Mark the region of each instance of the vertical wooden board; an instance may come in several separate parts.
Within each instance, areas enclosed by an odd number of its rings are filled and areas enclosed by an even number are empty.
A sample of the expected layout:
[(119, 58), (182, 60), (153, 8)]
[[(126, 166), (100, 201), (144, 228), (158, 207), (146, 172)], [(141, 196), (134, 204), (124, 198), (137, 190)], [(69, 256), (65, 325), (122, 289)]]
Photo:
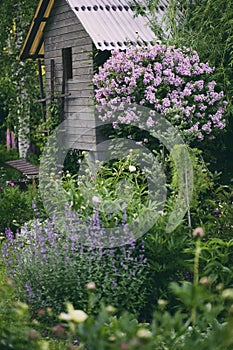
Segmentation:
[[(90, 131), (91, 135), (85, 135), (88, 125), (95, 125), (95, 119), (94, 115), (89, 114), (86, 120), (83, 114), (79, 121), (77, 111), (81, 108), (93, 104), (93, 86), (92, 82), (93, 76), (93, 46), (92, 41), (80, 22), (65, 0), (57, 0), (54, 7), (51, 12), (49, 20), (46, 25), (44, 33), (45, 51), (46, 87), (47, 95), (51, 95), (51, 85), (49, 81), (51, 74), (51, 59), (53, 59), (55, 64), (55, 69), (54, 76), (55, 82), (54, 86), (55, 94), (71, 94), (64, 101), (64, 116), (69, 119), (69, 126), (67, 130), (67, 141), (69, 145), (73, 142), (73, 133), (75, 129), (75, 135), (83, 141), (79, 145), (82, 149), (86, 149), (96, 142), (95, 127)], [(63, 75), (62, 60), (62, 49), (72, 47), (72, 62), (73, 72), (72, 79), (67, 79), (62, 90), (62, 79)]]

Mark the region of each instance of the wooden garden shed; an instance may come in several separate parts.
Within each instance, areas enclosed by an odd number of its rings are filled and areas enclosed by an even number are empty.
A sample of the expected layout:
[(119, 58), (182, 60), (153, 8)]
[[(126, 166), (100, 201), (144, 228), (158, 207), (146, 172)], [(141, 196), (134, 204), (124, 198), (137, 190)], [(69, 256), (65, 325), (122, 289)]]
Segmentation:
[(146, 18), (141, 16), (136, 17), (130, 5), (134, 1), (120, 0), (40, 0), (28, 33), (20, 54), (20, 59), (44, 60), (46, 79), (46, 93), (41, 92), (41, 102), (45, 104), (54, 94), (61, 99), (62, 118), (68, 120), (66, 133), (69, 147), (85, 150), (93, 149), (97, 141), (95, 129), (89, 129), (95, 126), (95, 114), (90, 112), (86, 113), (80, 112), (93, 103), (93, 86), (92, 82), (95, 65), (101, 65), (109, 56), (112, 49), (124, 50), (129, 45), (148, 45), (155, 40), (154, 34), (150, 28)]

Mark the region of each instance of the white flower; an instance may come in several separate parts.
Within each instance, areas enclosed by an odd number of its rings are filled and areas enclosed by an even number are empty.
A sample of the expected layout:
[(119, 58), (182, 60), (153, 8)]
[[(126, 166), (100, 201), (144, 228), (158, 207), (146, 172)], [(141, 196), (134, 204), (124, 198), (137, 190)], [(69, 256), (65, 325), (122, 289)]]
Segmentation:
[(69, 313), (70, 316), (72, 321), (76, 323), (81, 323), (85, 321), (88, 317), (88, 316), (84, 311), (80, 310), (71, 310)]
[(106, 307), (106, 311), (110, 313), (115, 313), (116, 312), (116, 308), (110, 305)]
[(162, 308), (166, 307), (167, 303), (168, 304), (167, 300), (161, 299), (158, 300), (158, 305)]
[(225, 300), (226, 299), (233, 299), (233, 288), (229, 288), (224, 290), (223, 289), (222, 296)]
[(66, 321), (72, 321), (76, 323), (81, 323), (85, 321), (88, 317), (88, 316), (84, 311), (80, 310), (76, 310), (74, 309), (72, 304), (67, 302), (66, 304), (67, 306), (68, 313), (66, 313), (62, 312), (59, 316), (59, 319)]
[(132, 165), (129, 166), (129, 171), (131, 172), (135, 172), (136, 171), (136, 167)]
[(59, 319), (66, 321), (72, 320), (71, 319), (70, 315), (63, 312), (61, 314), (60, 312)]
[(162, 216), (165, 216), (166, 214), (163, 210), (159, 210), (161, 211), (158, 211), (158, 214)]
[(96, 286), (94, 282), (89, 282), (86, 286), (87, 289), (89, 290), (93, 290), (97, 287)]
[(150, 331), (144, 328), (142, 328), (137, 331), (137, 336), (140, 338), (146, 339), (151, 338), (152, 334)]

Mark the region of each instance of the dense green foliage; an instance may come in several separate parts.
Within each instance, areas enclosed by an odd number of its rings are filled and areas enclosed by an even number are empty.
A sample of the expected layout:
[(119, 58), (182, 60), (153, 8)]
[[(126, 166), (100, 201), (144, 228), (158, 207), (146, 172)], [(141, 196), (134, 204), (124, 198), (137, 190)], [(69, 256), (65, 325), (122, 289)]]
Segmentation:
[(13, 181), (8, 181), (0, 191), (0, 215), (1, 219), (0, 226), (0, 232), (3, 234), (6, 228), (11, 228), (14, 232), (24, 223), (29, 220), (33, 218), (35, 214), (32, 204), (34, 202), (38, 202), (38, 191), (35, 187), (35, 185), (26, 185), (28, 189), (23, 191)]
[[(0, 64), (1, 66), (0, 81), (1, 86), (0, 97), (1, 104), (4, 109), (4, 120), (1, 120), (1, 124), (8, 127), (17, 134), (19, 123), (19, 117), (33, 125), (40, 115), (40, 106), (33, 101), (39, 97), (39, 88), (37, 70), (37, 66), (35, 62), (29, 61), (19, 61), (19, 55), (37, 4), (37, 0), (24, 1), (20, 0), (16, 1), (9, 0), (0, 2)], [(29, 135), (33, 142), (33, 134)]]
[(10, 160), (14, 160), (18, 158), (18, 153), (16, 149), (11, 149), (11, 150), (7, 152), (6, 150), (6, 146), (4, 145), (0, 145), (0, 187), (1, 187), (5, 186), (6, 182), (7, 181), (12, 180), (14, 181), (20, 178), (21, 176), (21, 174), (16, 170), (9, 166), (7, 166), (5, 162)]
[(157, 14), (160, 4), (160, 0), (144, 0), (141, 2), (132, 2), (135, 8), (136, 12), (145, 15), (150, 21), (151, 26), (160, 40), (165, 43), (179, 47), (185, 46), (197, 51), (202, 61), (208, 61), (210, 65), (215, 67), (213, 78), (226, 95), (229, 102), (227, 115), (228, 121), (227, 131), (224, 135), (219, 135), (215, 140), (204, 142), (200, 146), (204, 151), (205, 160), (209, 162), (212, 170), (217, 170), (222, 173), (221, 179), (226, 183), (232, 180), (233, 162), (232, 164), (233, 154), (233, 136), (232, 132), (233, 128), (232, 105), (233, 87), (232, 83), (233, 75), (232, 71), (233, 57), (233, 35), (231, 29), (231, 25), (233, 21), (233, 5), (232, 1), (224, 0), (205, 0), (201, 1), (183, 0), (178, 2), (174, 0), (167, 0), (168, 6), (163, 9), (163, 14), (160, 22), (157, 18)]
[[(31, 324), (30, 317), (29, 309), (27, 305), (18, 301), (14, 297), (14, 289), (12, 281), (6, 279), (5, 269), (3, 267), (2, 263), (0, 263), (0, 348), (3, 350), (8, 350), (12, 349), (19, 350), (33, 349), (38, 350), (45, 350), (40, 342), (41, 337), (35, 330)], [(0, 262), (2, 261), (2, 257), (0, 253)], [(0, 242), (0, 248), (1, 246), (1, 240)]]

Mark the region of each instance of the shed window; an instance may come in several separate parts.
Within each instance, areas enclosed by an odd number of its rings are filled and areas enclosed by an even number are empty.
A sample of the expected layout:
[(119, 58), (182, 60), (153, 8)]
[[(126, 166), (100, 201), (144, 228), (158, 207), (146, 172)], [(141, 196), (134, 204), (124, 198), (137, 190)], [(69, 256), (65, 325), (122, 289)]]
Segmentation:
[(98, 72), (99, 67), (103, 66), (103, 65), (111, 55), (111, 51), (107, 50), (101, 51), (102, 50), (97, 50), (95, 46), (93, 44), (93, 52), (94, 56), (93, 61), (94, 59), (94, 71), (95, 73)]
[(68, 47), (70, 48), (63, 48), (62, 51), (62, 56), (63, 68), (63, 72), (65, 79), (72, 79), (73, 77), (72, 60), (72, 48)]

